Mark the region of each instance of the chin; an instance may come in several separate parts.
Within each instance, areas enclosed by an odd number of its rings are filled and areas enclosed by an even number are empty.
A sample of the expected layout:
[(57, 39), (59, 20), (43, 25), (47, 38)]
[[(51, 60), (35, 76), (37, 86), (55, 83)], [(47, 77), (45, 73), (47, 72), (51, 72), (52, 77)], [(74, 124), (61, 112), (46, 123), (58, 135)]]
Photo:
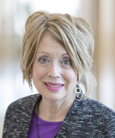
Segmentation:
[(62, 96), (61, 94), (61, 96), (57, 94), (53, 94), (51, 95), (44, 95), (46, 96), (42, 95), (42, 97), (45, 99), (51, 101), (59, 101), (63, 99), (65, 99), (63, 98), (67, 96)]

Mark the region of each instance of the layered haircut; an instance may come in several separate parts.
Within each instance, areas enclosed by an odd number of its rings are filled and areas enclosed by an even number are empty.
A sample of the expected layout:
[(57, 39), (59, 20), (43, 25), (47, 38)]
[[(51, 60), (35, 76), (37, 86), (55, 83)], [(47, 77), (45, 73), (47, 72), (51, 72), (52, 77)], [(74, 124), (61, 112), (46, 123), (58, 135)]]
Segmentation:
[(78, 17), (74, 17), (68, 14), (50, 14), (49, 12), (43, 11), (38, 11), (29, 16), (25, 25), (25, 31), (23, 39), (22, 47), (21, 60), (21, 68), (23, 75), (23, 79), (28, 81), (29, 85), (30, 85), (31, 80), (30, 76), (38, 47), (42, 36), (43, 36), (46, 31), (50, 32), (53, 37), (65, 48), (70, 57), (72, 64), (73, 69), (75, 70), (78, 75), (78, 82), (79, 82), (84, 86), (85, 90), (85, 97), (88, 97), (89, 94), (92, 89), (92, 88), (96, 83), (95, 79), (92, 74), (91, 71), (92, 64), (93, 60), (94, 46), (94, 42), (92, 30), (90, 25), (87, 21), (83, 19)]

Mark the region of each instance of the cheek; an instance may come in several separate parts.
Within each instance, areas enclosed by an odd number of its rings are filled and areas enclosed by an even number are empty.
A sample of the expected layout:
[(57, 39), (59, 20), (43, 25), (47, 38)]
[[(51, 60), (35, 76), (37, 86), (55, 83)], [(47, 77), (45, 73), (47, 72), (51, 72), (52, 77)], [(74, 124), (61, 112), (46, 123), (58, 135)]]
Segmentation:
[(76, 85), (77, 81), (77, 76), (76, 72), (72, 69), (66, 72), (65, 73), (64, 77), (67, 82), (72, 84), (75, 85)]
[(44, 75), (44, 70), (40, 68), (36, 65), (33, 65), (33, 72), (32, 70), (33, 77), (33, 81), (35, 79), (39, 79), (43, 77)]

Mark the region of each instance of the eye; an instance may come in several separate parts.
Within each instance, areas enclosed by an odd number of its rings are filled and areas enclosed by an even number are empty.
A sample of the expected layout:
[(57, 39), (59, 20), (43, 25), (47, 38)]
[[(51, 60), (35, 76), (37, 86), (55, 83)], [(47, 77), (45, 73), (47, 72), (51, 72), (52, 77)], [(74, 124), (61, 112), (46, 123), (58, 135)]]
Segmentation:
[(49, 63), (50, 59), (49, 61), (48, 57), (41, 57), (40, 56), (39, 61), (41, 64), (45, 64)]
[(71, 66), (71, 60), (68, 58), (64, 58), (62, 62), (63, 65), (66, 66)]

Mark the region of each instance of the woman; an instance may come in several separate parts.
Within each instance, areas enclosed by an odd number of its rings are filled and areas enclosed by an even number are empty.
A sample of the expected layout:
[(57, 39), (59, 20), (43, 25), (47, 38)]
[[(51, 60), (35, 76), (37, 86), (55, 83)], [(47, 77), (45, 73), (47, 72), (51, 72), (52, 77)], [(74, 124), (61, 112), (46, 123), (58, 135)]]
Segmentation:
[(23, 74), (23, 79), (29, 83), (31, 89), (32, 91), (32, 80), (39, 94), (34, 95), (23, 98), (18, 100), (14, 102), (8, 107), (5, 118), (3, 134), (3, 138), (68, 138), (111, 138), (115, 137), (115, 112), (110, 109), (102, 104), (98, 102), (91, 99), (87, 98), (92, 88), (96, 83), (94, 78), (91, 73), (92, 59), (94, 48), (94, 42), (91, 27), (84, 19), (80, 18), (73, 17), (68, 14), (51, 14), (47, 12), (39, 11), (30, 16), (27, 20), (25, 27), (25, 33), (23, 39), (22, 53), (21, 60), (21, 67)]

